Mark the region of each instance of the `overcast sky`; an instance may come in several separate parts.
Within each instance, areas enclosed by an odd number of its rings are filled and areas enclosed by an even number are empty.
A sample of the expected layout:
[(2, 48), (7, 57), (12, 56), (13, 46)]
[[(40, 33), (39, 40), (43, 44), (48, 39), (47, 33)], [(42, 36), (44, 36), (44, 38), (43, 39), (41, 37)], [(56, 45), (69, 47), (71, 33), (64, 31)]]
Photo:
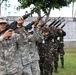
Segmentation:
[[(27, 8), (23, 10), (21, 10), (17, 12), (15, 9), (18, 5), (19, 3), (18, 4), (17, 0), (9, 0), (12, 2), (9, 2), (13, 5), (11, 7), (7, 9), (7, 10), (6, 12), (4, 6), (5, 8), (5, 4), (3, 2), (2, 7), (2, 11), (1, 15), (4, 15), (9, 16), (7, 15), (12, 16), (21, 16), (25, 14), (25, 10), (28, 10), (26, 11), (30, 12), (30, 10), (31, 9)], [(72, 4), (70, 4), (69, 7), (64, 7), (59, 10), (57, 9), (51, 10), (50, 18), (51, 17), (56, 17), (60, 16), (65, 17), (72, 17)], [(76, 3), (75, 2), (74, 7), (76, 7)], [(74, 13), (76, 9), (76, 8), (74, 8)], [(37, 16), (37, 14), (32, 15), (35, 16)], [(9, 12), (9, 13), (8, 14), (8, 12)], [(11, 13), (10, 14), (10, 12), (11, 12)], [(43, 14), (42, 13), (42, 15), (43, 15)]]

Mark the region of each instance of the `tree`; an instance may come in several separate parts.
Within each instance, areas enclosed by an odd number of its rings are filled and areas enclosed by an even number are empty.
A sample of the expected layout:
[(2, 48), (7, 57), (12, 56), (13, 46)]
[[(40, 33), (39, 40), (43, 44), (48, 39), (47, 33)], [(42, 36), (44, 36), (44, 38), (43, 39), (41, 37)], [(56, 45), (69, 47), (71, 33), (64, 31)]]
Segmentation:
[(51, 11), (51, 9), (57, 8), (58, 9), (63, 8), (61, 7), (68, 6), (72, 1), (76, 1), (76, 0), (18, 0), (18, 1), (20, 4), (21, 5), (17, 7), (20, 9), (24, 9), (28, 7), (32, 4), (35, 6), (36, 11), (35, 12), (39, 15), (37, 16), (41, 17), (41, 9), (47, 16), (46, 20), (47, 20)]

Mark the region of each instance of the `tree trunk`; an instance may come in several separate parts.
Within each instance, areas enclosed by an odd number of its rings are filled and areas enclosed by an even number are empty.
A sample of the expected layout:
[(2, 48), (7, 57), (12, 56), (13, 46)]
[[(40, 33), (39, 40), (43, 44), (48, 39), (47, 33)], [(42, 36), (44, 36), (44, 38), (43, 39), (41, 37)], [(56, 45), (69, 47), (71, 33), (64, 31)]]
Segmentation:
[(49, 9), (49, 10), (46, 16), (47, 16), (45, 19), (45, 23), (49, 18), (49, 17), (51, 9)]

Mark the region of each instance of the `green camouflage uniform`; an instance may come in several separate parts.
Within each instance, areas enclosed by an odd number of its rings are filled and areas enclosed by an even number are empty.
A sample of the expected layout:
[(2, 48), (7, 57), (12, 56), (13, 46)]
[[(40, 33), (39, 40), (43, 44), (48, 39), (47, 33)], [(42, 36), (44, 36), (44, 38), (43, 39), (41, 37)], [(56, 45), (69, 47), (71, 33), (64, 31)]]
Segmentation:
[(39, 49), (40, 59), (40, 63), (41, 75), (52, 75), (52, 68), (53, 70), (52, 65), (52, 56), (50, 52), (50, 48), (49, 43), (50, 38), (49, 34), (50, 36), (49, 30), (45, 28), (46, 29), (42, 30), (42, 34), (43, 32), (47, 33), (47, 35), (43, 37), (43, 42), (39, 45)]
[(61, 66), (63, 69), (64, 67), (64, 53), (65, 55), (64, 48), (64, 43), (63, 38), (66, 34), (63, 30), (59, 30), (58, 28), (59, 37), (58, 42), (59, 43), (58, 48), (58, 53), (60, 54)]
[(54, 66), (55, 72), (57, 72), (58, 64), (58, 48), (57, 50), (58, 46), (57, 37), (58, 36), (57, 31), (52, 28), (50, 28), (50, 32), (51, 36), (50, 41), (50, 50), (52, 54), (52, 58), (54, 62)]

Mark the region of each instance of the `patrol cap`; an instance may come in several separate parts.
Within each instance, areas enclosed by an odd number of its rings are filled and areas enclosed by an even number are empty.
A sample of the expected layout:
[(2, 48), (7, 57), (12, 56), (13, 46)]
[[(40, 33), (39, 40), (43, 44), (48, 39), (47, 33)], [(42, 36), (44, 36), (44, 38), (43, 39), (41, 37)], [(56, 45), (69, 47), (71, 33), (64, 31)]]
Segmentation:
[(8, 24), (7, 23), (6, 17), (4, 17), (0, 16), (0, 23)]

